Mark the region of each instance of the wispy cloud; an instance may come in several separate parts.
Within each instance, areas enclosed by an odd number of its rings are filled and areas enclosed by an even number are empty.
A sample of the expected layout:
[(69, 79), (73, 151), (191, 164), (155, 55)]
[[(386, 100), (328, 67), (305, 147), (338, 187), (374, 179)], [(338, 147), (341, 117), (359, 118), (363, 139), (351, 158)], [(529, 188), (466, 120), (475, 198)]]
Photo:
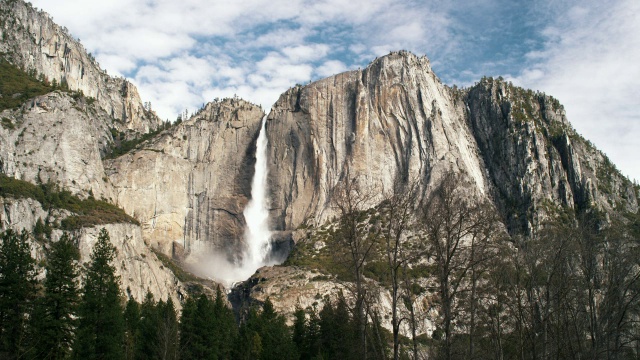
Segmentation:
[(513, 78), (518, 84), (543, 91), (558, 98), (565, 106), (568, 117), (576, 129), (603, 151), (631, 178), (640, 179), (640, 166), (637, 156), (640, 152), (640, 107), (640, 3), (634, 0), (624, 0), (615, 2), (581, 2), (577, 5), (567, 5), (563, 8), (552, 8), (553, 22), (542, 30), (545, 40), (543, 49), (528, 53), (529, 64)]
[(634, 157), (640, 150), (634, 139), (640, 135), (638, 110), (639, 88), (640, 17), (637, 0), (616, 0), (607, 2), (538, 0), (531, 2), (514, 2), (510, 0), (465, 0), (454, 2), (412, 0), (247, 0), (243, 1), (167, 0), (128, 1), (32, 0), (35, 5), (49, 12), (57, 22), (68, 27), (111, 74), (127, 76), (138, 86), (141, 94), (163, 118), (172, 119), (185, 108), (192, 111), (216, 97), (239, 96), (262, 105), (267, 110), (284, 90), (297, 83), (304, 83), (342, 71), (362, 67), (379, 55), (402, 49), (428, 55), (437, 74), (448, 84), (469, 85), (484, 75), (509, 75), (518, 84), (547, 92), (565, 104), (571, 121), (579, 131), (605, 151), (628, 175), (640, 179), (640, 167)]
[(284, 90), (291, 86), (365, 64), (377, 56), (399, 48), (418, 52), (427, 47), (437, 48), (447, 43), (448, 35), (442, 25), (447, 22), (445, 10), (416, 0), (401, 2), (390, 0), (322, 0), (251, 0), (240, 2), (189, 0), (180, 1), (158, 0), (135, 2), (116, 0), (94, 4), (76, 0), (34, 0), (35, 5), (44, 7), (59, 22), (68, 27), (112, 74), (126, 76), (139, 86), (142, 96), (151, 101), (157, 112), (164, 118), (173, 118), (185, 108), (195, 109), (212, 96), (240, 96), (259, 103), (268, 108)]

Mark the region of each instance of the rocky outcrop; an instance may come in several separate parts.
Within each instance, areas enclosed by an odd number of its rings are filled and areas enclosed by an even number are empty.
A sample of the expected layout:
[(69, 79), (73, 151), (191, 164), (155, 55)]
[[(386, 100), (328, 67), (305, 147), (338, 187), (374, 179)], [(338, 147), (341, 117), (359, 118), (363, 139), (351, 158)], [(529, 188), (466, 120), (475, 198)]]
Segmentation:
[(225, 254), (232, 259), (240, 255), (244, 245), (242, 239), (244, 224), (243, 210), (250, 196), (255, 159), (255, 143), (264, 113), (259, 107), (242, 100), (227, 99), (208, 104), (204, 109), (187, 121), (164, 132), (142, 148), (107, 163), (109, 177), (116, 194), (116, 203), (142, 223), (145, 239), (156, 248), (170, 255), (175, 242), (185, 247), (186, 251), (191, 253), (212, 250)]
[(75, 99), (67, 93), (56, 91), (30, 100), (19, 109), (13, 111), (7, 110), (1, 113), (2, 117), (12, 125), (0, 127), (0, 159), (1, 171), (7, 175), (34, 183), (50, 181), (75, 194), (92, 195), (97, 198), (113, 199), (113, 192), (104, 171), (100, 149), (111, 141), (107, 114), (97, 106), (88, 104), (82, 96)]
[[(73, 234), (77, 239), (81, 256), (81, 262), (86, 264), (89, 260), (93, 247), (97, 241), (100, 229), (104, 228), (109, 232), (111, 243), (117, 248), (117, 253), (113, 263), (116, 269), (116, 274), (120, 277), (121, 289), (128, 295), (140, 302), (144, 300), (147, 292), (151, 292), (155, 299), (163, 299), (172, 298), (173, 302), (179, 307), (181, 294), (186, 294), (182, 284), (171, 271), (167, 268), (162, 263), (144, 242), (140, 226), (129, 224), (108, 224), (99, 226), (82, 229)], [(55, 242), (56, 237), (61, 236), (61, 232), (56, 232), (53, 237)]]
[(481, 156), (466, 118), (465, 102), (441, 83), (432, 71), (426, 57), (419, 58), (407, 52), (398, 52), (375, 60), (366, 69), (343, 73), (305, 86), (292, 88), (280, 97), (268, 117), (267, 130), (270, 146), (269, 180), (274, 227), (280, 229), (294, 229), (306, 220), (316, 224), (334, 215), (331, 204), (331, 198), (336, 185), (348, 176), (358, 179), (362, 188), (375, 195), (370, 206), (381, 200), (381, 195), (390, 190), (395, 180), (406, 181), (416, 179), (424, 180), (424, 192), (447, 171), (465, 172), (472, 180), (477, 194), (484, 194), (487, 190), (487, 181)]
[[(318, 313), (328, 301), (335, 305), (341, 295), (349, 302), (353, 302), (351, 284), (342, 281), (317, 271), (292, 266), (288, 267), (261, 267), (251, 278), (233, 289), (229, 296), (231, 303), (237, 308), (254, 303), (262, 303), (268, 298), (273, 304), (276, 311), (286, 316), (289, 325), (293, 324), (295, 311), (299, 309), (313, 309)], [(423, 294), (415, 300), (415, 312), (421, 314), (417, 319), (417, 333), (422, 334), (431, 334), (435, 328), (430, 307), (435, 299), (431, 294)], [(391, 314), (391, 295), (388, 289), (377, 287), (377, 292), (370, 294), (376, 299), (370, 299), (376, 312), (380, 314)], [(388, 329), (392, 328), (389, 316), (385, 316), (380, 319), (382, 326)], [(410, 329), (406, 321), (401, 328), (402, 335), (410, 337)], [(398, 309), (401, 316), (409, 317), (409, 312), (402, 303)]]
[[(143, 241), (141, 228), (133, 224), (107, 224), (99, 226), (83, 228), (70, 233), (77, 243), (81, 257), (80, 262), (85, 266), (90, 260), (91, 252), (97, 240), (100, 229), (105, 228), (109, 233), (111, 242), (117, 249), (117, 254), (113, 262), (120, 280), (123, 293), (129, 295), (141, 303), (148, 292), (152, 292), (155, 299), (163, 299), (172, 298), (177, 307), (181, 308), (180, 301), (181, 294), (186, 294), (184, 286), (175, 276), (171, 270), (164, 265)], [(25, 230), (31, 232), (38, 220), (49, 223), (58, 223), (64, 218), (71, 214), (67, 211), (63, 211), (55, 209), (44, 210), (39, 202), (30, 198), (18, 199), (0, 197), (0, 230), (11, 229), (18, 232)], [(38, 260), (45, 258), (47, 249), (51, 244), (47, 240), (31, 241), (32, 249), (32, 256)], [(51, 236), (51, 241), (58, 241), (62, 235), (62, 230), (53, 229)]]
[[(609, 215), (638, 211), (638, 198), (632, 183), (618, 172), (606, 157), (572, 129), (559, 102), (551, 97), (516, 87), (500, 79), (484, 79), (469, 89), (450, 88), (442, 84), (430, 69), (428, 60), (405, 52), (397, 52), (373, 61), (366, 69), (344, 73), (300, 87), (293, 88), (282, 95), (268, 116), (267, 131), (270, 146), (269, 177), (272, 227), (285, 232), (300, 228), (320, 229), (317, 224), (336, 224), (331, 220), (335, 213), (332, 197), (337, 185), (349, 178), (356, 178), (362, 191), (371, 195), (370, 206), (376, 205), (397, 179), (404, 181), (418, 179), (422, 181), (421, 197), (414, 199), (418, 203), (447, 170), (462, 173), (470, 180), (467, 194), (489, 200), (498, 210), (505, 228), (511, 235), (524, 236), (541, 227), (550, 217), (566, 211), (578, 213), (597, 209)], [(322, 260), (311, 249), (321, 249), (325, 243), (303, 238), (295, 245), (304, 247), (312, 265), (304, 267), (263, 268), (234, 292), (234, 301), (241, 299), (263, 300), (269, 297), (278, 309), (290, 315), (296, 307), (320, 306), (326, 295), (331, 299), (350, 285), (338, 280), (319, 264)], [(434, 301), (425, 294), (418, 302), (425, 316), (420, 332), (430, 332), (435, 313), (430, 313)], [(376, 287), (381, 314), (388, 314), (389, 298), (386, 288)], [(317, 274), (314, 265), (323, 269), (324, 274)]]
[(375, 60), (366, 69), (344, 73), (301, 87), (292, 88), (280, 97), (268, 117), (267, 130), (270, 145), (269, 172), (273, 226), (277, 229), (294, 229), (304, 222), (318, 224), (333, 216), (331, 197), (336, 186), (348, 176), (357, 179), (364, 191), (373, 195), (370, 207), (390, 190), (395, 179), (424, 181), (423, 195), (447, 171), (464, 173), (474, 185), (470, 192), (488, 198), (496, 205), (511, 233), (526, 234), (545, 220), (549, 212), (559, 208), (582, 209), (592, 205), (605, 210), (637, 211), (638, 205), (632, 184), (613, 167), (603, 154), (592, 147), (571, 128), (558, 101), (546, 95), (515, 87), (501, 80), (485, 79), (468, 90), (453, 89), (443, 85), (431, 70), (428, 60), (406, 52), (396, 52)]
[(579, 211), (594, 207), (608, 212), (617, 211), (637, 211), (638, 205), (632, 184), (616, 170), (606, 157), (575, 132), (567, 120), (563, 108), (557, 100), (543, 94), (516, 87), (500, 79), (484, 79), (466, 93), (470, 123), (490, 179), (493, 199), (511, 233), (528, 233), (542, 223), (551, 212), (563, 207)]
[(71, 36), (67, 30), (54, 23), (47, 13), (34, 8), (28, 3), (13, 0), (0, 2), (0, 29), (2, 40), (0, 44), (0, 51), (6, 59), (25, 70), (32, 70), (48, 81), (67, 86), (71, 90), (83, 92), (85, 96), (94, 98), (98, 106), (116, 121), (111, 125), (121, 131), (130, 130), (142, 133), (146, 133), (157, 128), (162, 123), (155, 114), (144, 107), (135, 86), (123, 78), (110, 77), (76, 39)]

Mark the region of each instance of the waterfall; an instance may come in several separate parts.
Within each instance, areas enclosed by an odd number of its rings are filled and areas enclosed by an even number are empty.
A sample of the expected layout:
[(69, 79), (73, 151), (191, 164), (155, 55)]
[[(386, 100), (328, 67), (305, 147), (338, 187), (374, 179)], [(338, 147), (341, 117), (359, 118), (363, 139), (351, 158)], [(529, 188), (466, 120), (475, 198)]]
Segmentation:
[(270, 250), (270, 241), (271, 233), (268, 226), (268, 218), (269, 214), (267, 200), (267, 147), (268, 141), (266, 135), (266, 114), (262, 120), (261, 128), (256, 143), (256, 157), (255, 170), (251, 186), (251, 199), (247, 205), (243, 213), (247, 224), (245, 234), (246, 248), (242, 264), (242, 269), (250, 275), (259, 267), (265, 265), (265, 260)]
[(243, 212), (246, 222), (244, 234), (244, 250), (240, 257), (241, 261), (232, 262), (225, 255), (215, 252), (197, 255), (190, 269), (201, 276), (214, 279), (228, 287), (239, 281), (243, 281), (249, 278), (261, 266), (274, 264), (267, 259), (271, 249), (270, 239), (271, 235), (268, 222), (269, 214), (267, 196), (267, 153), (266, 114), (262, 120), (260, 131), (256, 143), (256, 161), (254, 169), (254, 174), (251, 185), (251, 198)]

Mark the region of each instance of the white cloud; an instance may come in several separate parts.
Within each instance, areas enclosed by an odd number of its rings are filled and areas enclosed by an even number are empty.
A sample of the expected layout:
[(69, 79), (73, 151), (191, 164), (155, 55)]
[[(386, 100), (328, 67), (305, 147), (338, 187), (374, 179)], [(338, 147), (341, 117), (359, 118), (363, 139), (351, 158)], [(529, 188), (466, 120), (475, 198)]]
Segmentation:
[[(305, 83), (315, 76), (324, 76), (366, 64), (376, 56), (401, 48), (417, 51), (428, 40), (443, 43), (447, 42), (436, 35), (425, 35), (429, 28), (431, 34), (441, 34), (436, 29), (444, 16), (432, 6), (418, 1), (398, 2), (391, 0), (321, 0), (249, 0), (238, 2), (193, 0), (174, 1), (170, 0), (87, 2), (76, 0), (34, 0), (36, 6), (44, 6), (46, 11), (52, 12), (58, 22), (67, 26), (112, 74), (129, 76), (139, 86), (142, 97), (151, 100), (162, 117), (172, 118), (185, 107), (200, 106), (216, 88), (228, 95), (231, 91), (241, 96), (259, 96), (260, 99), (247, 98), (265, 104), (274, 102), (280, 93), (296, 83)], [(377, 46), (385, 51), (370, 51)]]
[[(143, 100), (150, 100), (161, 117), (172, 119), (185, 108), (194, 110), (213, 98), (237, 95), (268, 107), (290, 86), (366, 65), (377, 56), (401, 49), (429, 55), (436, 71), (472, 62), (480, 65), (455, 68), (447, 78), (460, 79), (457, 85), (469, 85), (484, 75), (501, 75), (496, 70), (522, 65), (507, 46), (484, 58), (475, 56), (490, 53), (483, 46), (514, 36), (503, 18), (515, 11), (526, 12), (520, 19), (530, 27), (522, 42), (514, 45), (531, 48), (521, 59), (527, 64), (523, 69), (512, 68), (516, 83), (555, 95), (566, 107), (570, 120), (578, 130), (600, 147), (628, 174), (640, 180), (640, 170), (633, 155), (640, 152), (635, 140), (639, 134), (637, 102), (640, 82), (640, 32), (639, 5), (636, 0), (565, 2), (542, 0), (526, 6), (494, 0), (452, 2), (375, 0), (246, 0), (242, 1), (164, 0), (90, 2), (77, 0), (33, 0), (34, 4), (53, 14), (56, 21), (70, 30), (111, 74), (128, 75), (139, 87)], [(543, 37), (543, 46), (536, 46), (537, 37)]]
[(624, 0), (613, 3), (595, 2), (572, 7), (566, 11), (567, 16), (560, 14), (554, 23), (543, 32), (547, 39), (544, 50), (534, 52), (528, 57), (534, 62), (516, 78), (516, 82), (524, 86), (541, 90), (559, 99), (565, 106), (569, 120), (579, 132), (607, 154), (627, 176), (640, 180), (640, 165), (636, 157), (640, 152), (640, 117), (637, 109), (640, 95), (640, 3), (634, 0)]
[(330, 60), (325, 62), (316, 69), (315, 72), (317, 76), (322, 78), (326, 77), (343, 72), (348, 70), (346, 66), (343, 62), (336, 60)]

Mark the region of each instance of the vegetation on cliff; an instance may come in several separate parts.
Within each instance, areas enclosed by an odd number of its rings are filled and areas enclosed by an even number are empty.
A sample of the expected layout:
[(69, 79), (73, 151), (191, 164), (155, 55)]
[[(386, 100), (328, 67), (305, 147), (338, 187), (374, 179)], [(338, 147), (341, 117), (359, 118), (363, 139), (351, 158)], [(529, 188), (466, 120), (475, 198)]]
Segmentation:
[(33, 199), (39, 202), (45, 210), (60, 209), (67, 210), (73, 214), (65, 218), (60, 222), (59, 227), (65, 230), (73, 230), (90, 226), (113, 223), (128, 223), (139, 224), (137, 220), (127, 214), (120, 208), (103, 200), (98, 200), (92, 197), (81, 199), (77, 196), (73, 195), (67, 190), (61, 190), (55, 184), (47, 183), (37, 185), (0, 174), (0, 197), (29, 198)]

